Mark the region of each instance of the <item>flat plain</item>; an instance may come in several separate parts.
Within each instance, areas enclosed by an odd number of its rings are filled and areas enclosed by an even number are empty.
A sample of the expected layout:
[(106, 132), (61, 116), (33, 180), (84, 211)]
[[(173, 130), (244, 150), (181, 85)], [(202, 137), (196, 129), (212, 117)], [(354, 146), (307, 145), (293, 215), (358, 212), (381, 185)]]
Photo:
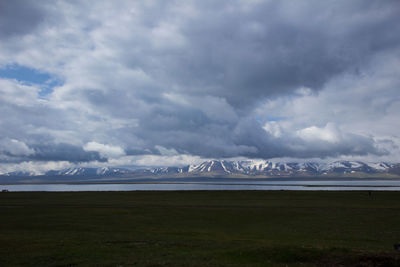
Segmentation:
[(0, 193), (0, 266), (400, 266), (400, 252), (393, 249), (393, 244), (400, 242), (400, 192), (354, 192), (338, 191), (334, 192), (288, 191), (183, 191), (163, 192), (151, 191), (137, 192), (16, 192)]

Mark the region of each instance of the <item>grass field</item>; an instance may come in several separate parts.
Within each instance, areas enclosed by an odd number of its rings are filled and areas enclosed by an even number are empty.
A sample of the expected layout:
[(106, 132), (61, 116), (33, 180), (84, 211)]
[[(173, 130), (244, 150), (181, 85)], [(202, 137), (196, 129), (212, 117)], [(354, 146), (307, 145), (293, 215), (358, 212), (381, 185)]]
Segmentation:
[(393, 250), (393, 244), (400, 241), (400, 192), (373, 192), (371, 197), (367, 192), (325, 192), (279, 191), (180, 191), (174, 192), (99, 192), (53, 193), (36, 192), (28, 193), (0, 193), (0, 266), (84, 266), (88, 265), (115, 266), (267, 266), (334, 266), (338, 265), (359, 266), (400, 266), (400, 252)]

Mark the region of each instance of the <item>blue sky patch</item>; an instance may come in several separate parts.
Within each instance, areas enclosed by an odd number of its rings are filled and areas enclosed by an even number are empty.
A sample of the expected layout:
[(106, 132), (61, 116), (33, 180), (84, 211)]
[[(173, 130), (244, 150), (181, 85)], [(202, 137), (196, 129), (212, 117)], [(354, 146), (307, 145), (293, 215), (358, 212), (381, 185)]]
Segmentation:
[(262, 124), (266, 123), (267, 122), (271, 122), (275, 121), (273, 122), (281, 121), (286, 119), (285, 117), (281, 117), (275, 116), (277, 117), (260, 116), (256, 116), (255, 119)]
[(0, 78), (14, 79), (22, 83), (38, 85), (41, 89), (39, 93), (39, 97), (43, 97), (49, 94), (53, 91), (53, 88), (57, 86), (62, 85), (62, 82), (56, 77), (48, 73), (43, 72), (36, 69), (34, 69), (24, 66), (16, 64), (11, 64), (4, 67), (0, 68)]
[(285, 117), (269, 117), (268, 116), (267, 121), (280, 121), (285, 119)]

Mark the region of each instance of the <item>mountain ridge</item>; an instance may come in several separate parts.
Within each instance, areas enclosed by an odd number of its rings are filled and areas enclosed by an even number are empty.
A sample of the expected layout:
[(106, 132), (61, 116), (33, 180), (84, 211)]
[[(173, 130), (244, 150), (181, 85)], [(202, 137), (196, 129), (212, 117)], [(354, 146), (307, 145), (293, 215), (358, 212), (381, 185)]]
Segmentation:
[(184, 177), (199, 176), (240, 176), (247, 177), (260, 176), (273, 177), (277, 176), (282, 177), (308, 176), (341, 175), (376, 175), (383, 174), (400, 175), (400, 163), (395, 164), (383, 162), (373, 163), (367, 163), (359, 161), (336, 161), (328, 163), (308, 162), (276, 162), (265, 160), (245, 160), (239, 161), (217, 160), (210, 160), (194, 165), (188, 165), (181, 167), (164, 167), (133, 169), (126, 168), (104, 167), (99, 168), (89, 167), (84, 167), (70, 168), (59, 170), (51, 170), (39, 175), (32, 172), (12, 172), (1, 175), (0, 176), (9, 178), (16, 177), (48, 177), (52, 176), (63, 177), (94, 177), (98, 178), (105, 177), (148, 177), (173, 176)]

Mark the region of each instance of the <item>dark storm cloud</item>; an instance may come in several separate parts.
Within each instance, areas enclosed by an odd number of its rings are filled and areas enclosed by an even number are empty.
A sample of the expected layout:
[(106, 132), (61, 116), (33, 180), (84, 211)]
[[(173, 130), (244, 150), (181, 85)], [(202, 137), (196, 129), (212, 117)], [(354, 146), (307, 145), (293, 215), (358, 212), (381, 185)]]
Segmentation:
[(359, 1), (346, 2), (340, 1), (330, 1), (326, 2), (310, 1), (299, 3), (287, 1), (261, 3), (247, 11), (238, 2), (230, 3), (218, 1), (204, 4), (199, 2), (195, 5), (198, 15), (188, 19), (180, 26), (187, 45), (178, 49), (168, 48), (160, 51), (148, 50), (139, 50), (140, 55), (130, 51), (123, 56), (129, 67), (139, 67), (153, 76), (162, 79), (170, 79), (170, 82), (179, 83), (182, 92), (192, 94), (207, 94), (226, 98), (230, 104), (238, 107), (252, 105), (255, 100), (270, 96), (277, 96), (290, 93), (300, 87), (307, 87), (319, 91), (328, 80), (344, 72), (356, 72), (378, 53), (397, 49), (400, 38), (395, 32), (399, 33), (398, 18), (400, 7), (398, 2), (385, 2), (369, 1), (369, 5)]
[(42, 145), (40, 144), (35, 147), (31, 148), (33, 152), (26, 155), (17, 155), (9, 151), (0, 151), (0, 162), (5, 163), (16, 163), (26, 161), (67, 161), (73, 163), (91, 162), (94, 161), (102, 162), (106, 162), (108, 160), (105, 158), (100, 156), (98, 152), (90, 151), (85, 151), (80, 147), (75, 146), (67, 144), (57, 143), (59, 144)]
[[(380, 148), (371, 129), (364, 126), (373, 120), (382, 122), (381, 139), (394, 137), (394, 116), (400, 111), (397, 105), (398, 65), (397, 59), (400, 55), (400, 1), (176, 1), (134, 2), (122, 1), (108, 2), (58, 1), (48, 5), (31, 1), (0, 1), (0, 40), (4, 46), (0, 48), (0, 65), (17, 64), (59, 76), (66, 83), (55, 86), (54, 91), (39, 99), (40, 85), (30, 86), (5, 78), (0, 80), (0, 146), (1, 160), (11, 158), (23, 161), (61, 161), (80, 162), (109, 160), (126, 156), (159, 155), (174, 153), (213, 158), (241, 156), (255, 158), (290, 157), (333, 157), (345, 155), (387, 155), (387, 150)], [(283, 119), (275, 124), (270, 124), (268, 111)], [(301, 99), (292, 105), (293, 99)]]
[(44, 1), (39, 2), (35, 1), (23, 0), (17, 0), (13, 1), (1, 0), (0, 3), (0, 38), (6, 38), (29, 33), (36, 29), (43, 20), (46, 13), (42, 5)]
[(29, 156), (29, 160), (48, 161), (67, 161), (75, 163), (81, 162), (100, 161), (107, 161), (107, 159), (100, 156), (98, 152), (90, 151), (85, 151), (80, 147), (75, 146), (67, 144), (59, 143), (61, 144), (53, 144), (45, 146), (43, 145), (39, 145), (33, 148), (35, 152), (33, 155)]

